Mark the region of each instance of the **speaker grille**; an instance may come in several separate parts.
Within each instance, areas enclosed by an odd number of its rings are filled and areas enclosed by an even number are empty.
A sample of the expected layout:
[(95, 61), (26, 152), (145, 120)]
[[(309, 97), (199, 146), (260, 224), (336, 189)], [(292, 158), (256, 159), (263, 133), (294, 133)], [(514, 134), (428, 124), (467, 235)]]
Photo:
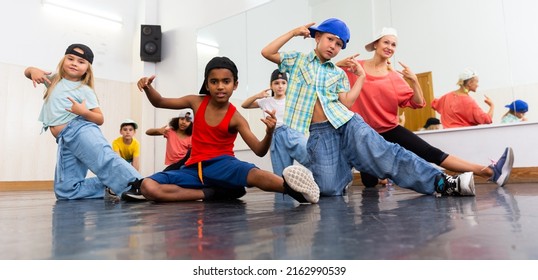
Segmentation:
[(161, 62), (161, 38), (162, 40), (161, 25), (141, 25), (141, 35), (140, 56), (142, 61), (155, 62)]

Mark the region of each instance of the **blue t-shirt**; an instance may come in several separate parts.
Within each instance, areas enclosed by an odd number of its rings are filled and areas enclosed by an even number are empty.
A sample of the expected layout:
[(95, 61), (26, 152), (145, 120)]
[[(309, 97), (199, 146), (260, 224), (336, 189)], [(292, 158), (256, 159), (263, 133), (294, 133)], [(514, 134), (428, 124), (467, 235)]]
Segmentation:
[(79, 81), (75, 82), (65, 79), (61, 79), (50, 94), (43, 104), (39, 119), (43, 124), (45, 131), (48, 127), (61, 125), (66, 123), (79, 116), (66, 110), (71, 108), (73, 104), (67, 97), (70, 97), (81, 104), (85, 99), (87, 109), (93, 109), (99, 107), (97, 97), (93, 89), (86, 85), (84, 85)]

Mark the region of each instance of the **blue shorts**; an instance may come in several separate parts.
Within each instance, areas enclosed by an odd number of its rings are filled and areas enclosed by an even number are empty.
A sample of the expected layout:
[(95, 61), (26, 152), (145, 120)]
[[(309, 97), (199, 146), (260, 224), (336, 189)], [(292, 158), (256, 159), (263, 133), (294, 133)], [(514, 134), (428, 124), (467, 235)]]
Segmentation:
[(257, 167), (251, 163), (241, 161), (232, 156), (221, 156), (210, 160), (202, 162), (202, 172), (203, 184), (200, 180), (198, 172), (198, 164), (193, 164), (188, 166), (184, 166), (177, 170), (172, 170), (160, 172), (148, 177), (160, 184), (174, 184), (184, 188), (199, 189), (206, 187), (242, 188), (247, 187), (247, 177), (250, 170)]

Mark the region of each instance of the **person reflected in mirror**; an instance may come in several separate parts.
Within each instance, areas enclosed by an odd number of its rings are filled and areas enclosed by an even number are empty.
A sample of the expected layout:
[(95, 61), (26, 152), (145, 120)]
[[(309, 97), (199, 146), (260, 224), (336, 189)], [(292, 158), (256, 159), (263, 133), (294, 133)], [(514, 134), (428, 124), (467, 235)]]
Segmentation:
[(501, 123), (515, 123), (523, 121), (527, 121), (527, 119), (525, 115), (527, 113), (528, 109), (528, 105), (525, 101), (521, 100), (518, 99), (507, 105), (505, 107), (509, 109), (503, 116), (501, 120)]
[(287, 75), (277, 69), (272, 72), (270, 79), (270, 88), (262, 91), (246, 99), (241, 106), (246, 109), (259, 108), (263, 111), (271, 111), (275, 110), (275, 114), (277, 121), (270, 149), (270, 155), (273, 171), (277, 175), (281, 176), (284, 168), (293, 164), (294, 160), (308, 168), (309, 164), (309, 160), (306, 148), (307, 139), (305, 135), (285, 125), (283, 121), (285, 108), (286, 92), (288, 81)]
[[(512, 166), (513, 161), (511, 149), (507, 147), (503, 154), (496, 164), (486, 166), (469, 162), (455, 156), (446, 153), (428, 143), (411, 131), (399, 124), (398, 112), (399, 108), (423, 108), (426, 104), (417, 76), (406, 64), (399, 62), (403, 70), (394, 70), (391, 66), (390, 60), (395, 53), (398, 43), (398, 36), (395, 28), (385, 27), (372, 41), (365, 45), (366, 50), (373, 53), (373, 57), (369, 59), (356, 61), (364, 67), (365, 79), (362, 88), (358, 97), (351, 107), (352, 111), (363, 117), (364, 121), (380, 134), (383, 138), (389, 142), (398, 144), (406, 149), (411, 151), (423, 159), (454, 172), (470, 172), (503, 186), (508, 179)], [(337, 63), (346, 73), (352, 87), (357, 82), (358, 78), (353, 72), (354, 64), (345, 59)], [(365, 187), (374, 187), (380, 182), (378, 177), (361, 171), (361, 180)], [(353, 55), (353, 59), (359, 55)]]
[(484, 124), (491, 124), (495, 106), (492, 100), (486, 95), (484, 101), (489, 107), (488, 111), (484, 112), (470, 95), (470, 92), (476, 92), (479, 85), (479, 78), (477, 72), (470, 68), (466, 68), (460, 73), (457, 85), (459, 85), (459, 89), (448, 93), (439, 98), (434, 99), (431, 104), (432, 108), (440, 114), (440, 118), (443, 128), (450, 128), (474, 126)]
[(441, 129), (441, 123), (439, 119), (434, 117), (430, 117), (432, 118), (428, 118), (423, 127), (421, 130), (437, 130)]

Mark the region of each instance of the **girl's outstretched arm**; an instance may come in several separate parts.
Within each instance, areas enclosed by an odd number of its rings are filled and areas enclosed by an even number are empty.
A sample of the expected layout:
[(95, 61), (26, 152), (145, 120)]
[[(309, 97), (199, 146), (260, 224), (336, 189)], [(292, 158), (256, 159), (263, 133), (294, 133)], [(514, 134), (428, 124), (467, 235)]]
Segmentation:
[(244, 101), (241, 106), (246, 109), (253, 108), (259, 108), (259, 106), (257, 102), (258, 99), (260, 99), (270, 96), (266, 93), (271, 89), (266, 89), (256, 94), (251, 96)]
[(168, 126), (164, 126), (160, 128), (151, 128), (146, 131), (146, 135), (153, 136), (155, 136), (164, 135), (167, 129), (169, 129)]
[(51, 72), (44, 71), (35, 67), (29, 67), (25, 69), (24, 74), (27, 78), (33, 81), (34, 88), (35, 87), (37, 87), (37, 84), (48, 83), (46, 84), (51, 84), (51, 82), (48, 78), (49, 75), (51, 75)]

